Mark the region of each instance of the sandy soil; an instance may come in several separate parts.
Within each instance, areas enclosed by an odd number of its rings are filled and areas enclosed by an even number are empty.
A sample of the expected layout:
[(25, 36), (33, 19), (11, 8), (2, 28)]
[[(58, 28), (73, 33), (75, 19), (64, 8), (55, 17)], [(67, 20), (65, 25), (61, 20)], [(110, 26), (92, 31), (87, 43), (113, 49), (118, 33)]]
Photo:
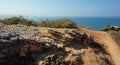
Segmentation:
[(93, 37), (95, 41), (99, 43), (101, 46), (102, 44), (102, 46), (107, 52), (111, 57), (114, 64), (116, 65), (120, 65), (120, 50), (118, 46), (112, 38), (107, 32), (99, 31), (97, 31), (85, 28), (81, 27), (78, 27), (79, 30), (86, 33), (93, 35), (95, 37)]

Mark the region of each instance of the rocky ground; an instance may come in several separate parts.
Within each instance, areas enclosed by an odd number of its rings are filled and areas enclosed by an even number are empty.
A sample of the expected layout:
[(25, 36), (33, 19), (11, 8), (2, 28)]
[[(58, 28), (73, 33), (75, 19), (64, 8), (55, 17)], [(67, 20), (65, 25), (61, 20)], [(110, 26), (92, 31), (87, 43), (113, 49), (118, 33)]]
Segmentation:
[(14, 25), (7, 25), (0, 23), (0, 64), (3, 65), (114, 65), (113, 61), (111, 58), (111, 57), (107, 51), (98, 43), (94, 41), (94, 36), (90, 34), (87, 34), (78, 30), (78, 29), (57, 28), (51, 28), (37, 27), (21, 25), (20, 24)]

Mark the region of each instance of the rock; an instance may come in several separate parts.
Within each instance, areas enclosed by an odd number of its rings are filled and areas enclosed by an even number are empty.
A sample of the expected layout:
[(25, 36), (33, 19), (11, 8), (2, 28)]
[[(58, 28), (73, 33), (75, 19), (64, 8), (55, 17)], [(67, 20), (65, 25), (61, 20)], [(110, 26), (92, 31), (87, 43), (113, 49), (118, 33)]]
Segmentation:
[[(106, 54), (105, 53), (98, 50), (98, 46), (92, 43), (95, 43), (93, 39), (93, 36), (77, 30), (78, 29), (67, 29), (51, 28), (37, 27), (21, 25), (20, 24), (16, 25), (10, 25), (0, 24), (0, 64), (3, 65), (83, 65), (85, 61), (83, 63), (83, 59), (87, 54), (90, 55), (92, 54), (90, 53), (94, 52), (93, 57), (89, 56), (88, 58), (90, 59), (95, 57), (96, 58), (100, 58), (102, 55), (102, 53)], [(99, 54), (97, 56), (94, 51), (95, 48), (95, 51), (99, 52)], [(90, 49), (92, 52), (88, 52)], [(93, 46), (95, 46), (94, 48), (93, 50)], [(94, 65), (93, 63), (92, 65)], [(97, 65), (99, 65), (98, 63)], [(93, 42), (90, 42), (91, 41)], [(90, 43), (92, 44), (89, 44)]]
[(60, 43), (61, 44), (57, 44), (58, 49), (59, 48), (63, 48), (64, 46), (64, 44)]
[(116, 26), (111, 25), (107, 26), (106, 30), (105, 28), (104, 31), (106, 31), (112, 30), (119, 31), (120, 30), (120, 26)]
[(48, 32), (55, 36), (60, 37), (62, 37), (63, 33), (62, 33), (58, 31), (49, 29)]

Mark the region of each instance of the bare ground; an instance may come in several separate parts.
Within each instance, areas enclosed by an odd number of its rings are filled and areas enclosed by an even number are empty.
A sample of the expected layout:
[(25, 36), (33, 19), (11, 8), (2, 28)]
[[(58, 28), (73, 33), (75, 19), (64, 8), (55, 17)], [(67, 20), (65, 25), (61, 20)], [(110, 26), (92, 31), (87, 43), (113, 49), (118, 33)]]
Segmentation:
[(81, 27), (78, 27), (79, 30), (86, 33), (90, 34), (94, 36), (93, 39), (94, 37), (94, 41), (95, 41), (101, 45), (111, 57), (111, 58), (113, 62), (111, 62), (115, 65), (120, 65), (120, 49), (116, 42), (114, 41), (110, 35), (111, 34), (109, 34), (106, 32), (101, 31), (97, 31), (85, 28)]

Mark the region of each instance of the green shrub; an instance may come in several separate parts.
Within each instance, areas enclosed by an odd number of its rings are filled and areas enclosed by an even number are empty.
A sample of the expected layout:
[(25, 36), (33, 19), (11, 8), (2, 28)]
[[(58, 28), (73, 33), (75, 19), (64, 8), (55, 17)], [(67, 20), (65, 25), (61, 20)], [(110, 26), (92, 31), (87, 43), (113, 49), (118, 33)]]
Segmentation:
[(58, 28), (76, 28), (76, 23), (73, 21), (69, 19), (62, 19), (60, 20), (45, 20), (41, 22), (38, 23), (38, 26), (45, 27)]
[(3, 20), (0, 20), (0, 23), (9, 24), (7, 25), (16, 24), (21, 24), (29, 26), (36, 26), (45, 27), (58, 28), (76, 28), (76, 23), (73, 21), (69, 19), (53, 20), (44, 20), (40, 22), (34, 22), (36, 21), (26, 19), (21, 16), (19, 17), (15, 17), (7, 18)]
[(15, 24), (21, 24), (30, 26), (33, 25), (31, 26), (36, 26), (36, 22), (35, 22), (32, 20), (28, 20), (24, 18), (21, 16), (19, 17), (15, 17), (7, 18), (1, 21), (1, 23), (8, 24), (8, 25)]

